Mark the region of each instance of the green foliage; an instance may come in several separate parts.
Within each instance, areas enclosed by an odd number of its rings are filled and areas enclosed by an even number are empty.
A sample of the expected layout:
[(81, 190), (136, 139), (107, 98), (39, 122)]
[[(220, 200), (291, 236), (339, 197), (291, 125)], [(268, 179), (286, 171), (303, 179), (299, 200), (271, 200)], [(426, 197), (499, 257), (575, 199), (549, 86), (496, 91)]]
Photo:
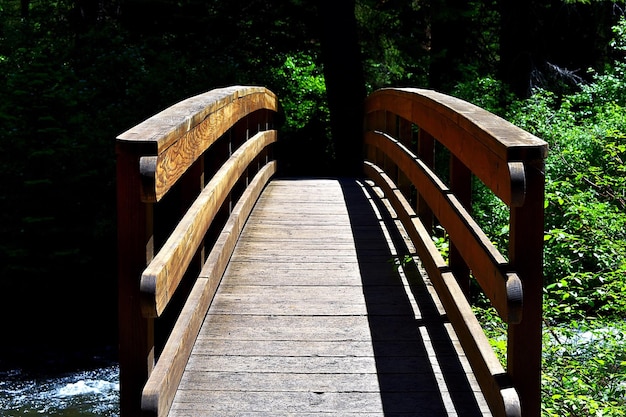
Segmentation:
[(544, 353), (543, 360), (544, 374), (542, 380), (542, 415), (548, 417), (571, 416), (575, 417), (592, 416), (626, 416), (626, 354), (624, 350), (626, 325), (622, 322), (615, 323), (607, 328), (605, 324), (591, 321), (573, 323), (566, 327), (549, 328), (544, 334)]
[[(580, 85), (578, 92), (560, 96), (546, 90), (536, 90), (528, 100), (508, 102), (508, 106), (498, 106), (496, 102), (479, 96), (471, 100), (504, 112), (505, 118), (547, 141), (550, 147), (546, 166), (545, 233), (544, 269), (545, 279), (544, 310), (546, 324), (543, 341), (542, 416), (626, 416), (626, 356), (624, 348), (626, 305), (626, 168), (626, 101), (625, 62), (620, 60), (604, 72), (593, 74), (591, 83)], [(507, 244), (503, 239), (508, 217), (507, 211), (489, 192), (479, 185), (474, 203), (475, 217), (501, 249)], [(506, 364), (506, 326), (491, 308), (481, 305), (475, 311), (500, 359)], [(626, 24), (623, 19), (616, 29), (616, 46), (625, 44)], [(467, 85), (458, 90), (469, 95), (472, 90)], [(477, 91), (483, 91), (484, 82), (478, 84)], [(495, 207), (495, 215), (490, 217), (491, 207)]]
[(453, 96), (461, 98), (497, 115), (502, 115), (506, 112), (504, 104), (509, 103), (514, 99), (513, 95), (502, 82), (490, 76), (478, 78), (469, 82), (464, 82), (458, 83), (452, 93)]
[(473, 306), (472, 309), (478, 320), (483, 328), (493, 350), (503, 366), (506, 366), (507, 346), (506, 347), (507, 337), (507, 325), (500, 317), (495, 309), (492, 306), (484, 305), (482, 306)]
[[(546, 176), (544, 273), (546, 282), (545, 307), (553, 321), (559, 321), (592, 316), (623, 317), (626, 310), (623, 294), (626, 290), (626, 218), (626, 87), (623, 76), (626, 63), (618, 60), (613, 67), (601, 74), (594, 74), (592, 83), (581, 85), (579, 91), (566, 96), (559, 96), (546, 90), (537, 90), (529, 99), (522, 101), (510, 101), (508, 106), (500, 106), (498, 98), (510, 99), (497, 82), (491, 79), (479, 80), (474, 90), (467, 85), (459, 85), (458, 92), (466, 98), (495, 112), (506, 112), (505, 117), (526, 130), (549, 142), (549, 153), (546, 162)], [(479, 184), (476, 188), (474, 204), (475, 216), (483, 228), (502, 251), (506, 254), (508, 211), (491, 193)], [(614, 33), (624, 37), (623, 20)], [(613, 43), (618, 46), (623, 42), (618, 39)]]
[[(626, 324), (622, 321), (601, 321), (585, 319), (556, 325), (545, 325), (543, 335), (542, 370), (542, 416), (547, 417), (571, 416), (576, 417), (617, 417), (626, 415), (626, 353), (624, 349), (626, 330)], [(493, 349), (502, 364), (506, 367), (506, 348), (507, 326), (499, 317), (493, 307), (473, 307), (474, 312), (481, 323)]]
[(624, 216), (626, 185), (624, 177), (626, 152), (624, 112), (618, 102), (605, 100), (616, 88), (605, 90), (607, 77), (603, 76), (599, 85), (584, 87), (580, 93), (559, 99), (545, 91), (537, 94), (516, 111), (514, 121), (524, 128), (548, 140), (551, 149), (546, 164), (545, 262), (546, 290), (546, 302), (555, 319), (564, 318), (573, 314), (582, 316), (623, 314), (624, 303), (619, 299), (626, 288), (623, 277), (626, 273), (626, 216)]
[(296, 130), (304, 128), (314, 119), (328, 121), (328, 108), (326, 102), (326, 89), (322, 70), (315, 62), (314, 58), (304, 53), (298, 53), (291, 55), (287, 55), (282, 64), (274, 70), (273, 81), (276, 86), (275, 92), (281, 99), (281, 103), (284, 109), (286, 117), (285, 128), (289, 130)]
[(495, 197), (491, 191), (479, 180), (474, 177), (472, 196), (473, 199), (472, 204), (473, 216), (480, 225), (482, 229), (502, 254), (506, 256), (508, 252), (509, 220), (509, 207), (499, 199)]

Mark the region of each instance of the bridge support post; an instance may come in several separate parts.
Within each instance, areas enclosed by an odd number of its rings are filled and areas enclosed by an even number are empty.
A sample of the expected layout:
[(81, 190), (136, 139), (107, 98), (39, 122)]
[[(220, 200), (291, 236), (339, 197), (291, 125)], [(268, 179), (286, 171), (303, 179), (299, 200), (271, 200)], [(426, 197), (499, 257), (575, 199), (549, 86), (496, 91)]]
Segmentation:
[(523, 282), (523, 304), (522, 319), (519, 324), (510, 324), (508, 332), (508, 372), (519, 393), (523, 417), (539, 417), (541, 413), (541, 366), (542, 344), (543, 247), (544, 215), (544, 160), (525, 164), (526, 178), (526, 193), (523, 207), (511, 207), (509, 259), (511, 264), (517, 271)]
[(118, 143), (116, 150), (117, 154), (117, 207), (118, 239), (118, 289), (120, 392), (120, 416), (125, 417), (139, 416), (141, 412), (141, 392), (154, 366), (154, 319), (144, 318), (141, 310), (139, 282), (142, 272), (153, 255), (152, 204), (142, 202), (140, 197), (141, 181), (139, 170), (139, 156), (135, 150)]

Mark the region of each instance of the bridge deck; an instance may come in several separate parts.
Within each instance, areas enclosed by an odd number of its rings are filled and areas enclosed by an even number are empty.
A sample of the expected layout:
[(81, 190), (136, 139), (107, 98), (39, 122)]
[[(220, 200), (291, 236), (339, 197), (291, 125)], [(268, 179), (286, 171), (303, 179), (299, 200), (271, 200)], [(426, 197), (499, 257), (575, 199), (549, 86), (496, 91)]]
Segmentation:
[(199, 335), (172, 406), (169, 416), (328, 416), (332, 415), (387, 416), (489, 416), (488, 409), (448, 323), (431, 288), (413, 263), (394, 269), (395, 264), (411, 251), (385, 206), (366, 182), (346, 179), (278, 179), (271, 182), (260, 198), (243, 232)]

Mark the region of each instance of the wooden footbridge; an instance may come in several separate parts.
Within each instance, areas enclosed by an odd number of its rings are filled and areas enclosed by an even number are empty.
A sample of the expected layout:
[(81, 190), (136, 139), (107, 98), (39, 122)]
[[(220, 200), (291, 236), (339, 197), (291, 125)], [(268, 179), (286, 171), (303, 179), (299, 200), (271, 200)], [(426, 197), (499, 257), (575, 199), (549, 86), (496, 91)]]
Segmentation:
[[(433, 91), (416, 89), (380, 89), (365, 102), (362, 174), (352, 177), (328, 178), (285, 177), (281, 171), (280, 144), (274, 123), (278, 98), (265, 88), (238, 86), (214, 90), (180, 102), (120, 135), (116, 140), (117, 157), (121, 416), (192, 416), (540, 416), (543, 207), (545, 142), (474, 105)], [(510, 208), (509, 246), (506, 257), (497, 250), (471, 216), (470, 204), (473, 179), (479, 179)], [(467, 300), (470, 279), (475, 280), (508, 326), (506, 369), (497, 359)], [(445, 259), (433, 241), (435, 227), (450, 239)], [(450, 162), (442, 171), (433, 166), (444, 158)]]

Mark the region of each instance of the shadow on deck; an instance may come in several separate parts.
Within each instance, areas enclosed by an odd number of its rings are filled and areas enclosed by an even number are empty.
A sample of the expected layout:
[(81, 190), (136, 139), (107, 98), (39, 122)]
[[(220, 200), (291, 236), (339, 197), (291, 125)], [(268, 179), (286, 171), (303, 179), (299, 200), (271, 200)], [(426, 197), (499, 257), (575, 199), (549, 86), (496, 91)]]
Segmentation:
[[(478, 415), (490, 412), (500, 417), (540, 417), (541, 408), (542, 274), (545, 141), (470, 103), (426, 89), (388, 88), (374, 92), (365, 101), (362, 173), (367, 180), (274, 178), (282, 172), (277, 124), (278, 97), (264, 87), (230, 86), (184, 99), (116, 137), (120, 399), (121, 416), (274, 415)], [(476, 178), (508, 207), (509, 225), (507, 257), (495, 246), (471, 214), (472, 184)], [(502, 367), (465, 296), (471, 275), (507, 326), (507, 369)], [(432, 223), (435, 218), (445, 231), (450, 249), (447, 261), (432, 241)], [(449, 178), (439, 178), (433, 163), (441, 157), (449, 159)], [(403, 261), (419, 252), (418, 264)]]
[(286, 415), (445, 416), (480, 416), (491, 415), (432, 288), (423, 279), (414, 262), (398, 262), (415, 251), (407, 245), (408, 240), (372, 187), (364, 181), (349, 179), (281, 179), (272, 181), (260, 199), (244, 230), (198, 337), (170, 412), (171, 417), (198, 415)]
[[(483, 416), (489, 413), (486, 405), (452, 329), (438, 300), (435, 292), (418, 268), (419, 262), (407, 262), (405, 257), (414, 255), (415, 251), (403, 231), (401, 224), (394, 221), (392, 209), (375, 196), (375, 190), (359, 181), (342, 180), (341, 183), (350, 217), (366, 302), (383, 408), (385, 415), (393, 415), (400, 412), (409, 414), (424, 410), (433, 415)], [(388, 257), (394, 274), (381, 274), (372, 265), (372, 255), (376, 257)], [(382, 227), (371, 227), (379, 222)]]

